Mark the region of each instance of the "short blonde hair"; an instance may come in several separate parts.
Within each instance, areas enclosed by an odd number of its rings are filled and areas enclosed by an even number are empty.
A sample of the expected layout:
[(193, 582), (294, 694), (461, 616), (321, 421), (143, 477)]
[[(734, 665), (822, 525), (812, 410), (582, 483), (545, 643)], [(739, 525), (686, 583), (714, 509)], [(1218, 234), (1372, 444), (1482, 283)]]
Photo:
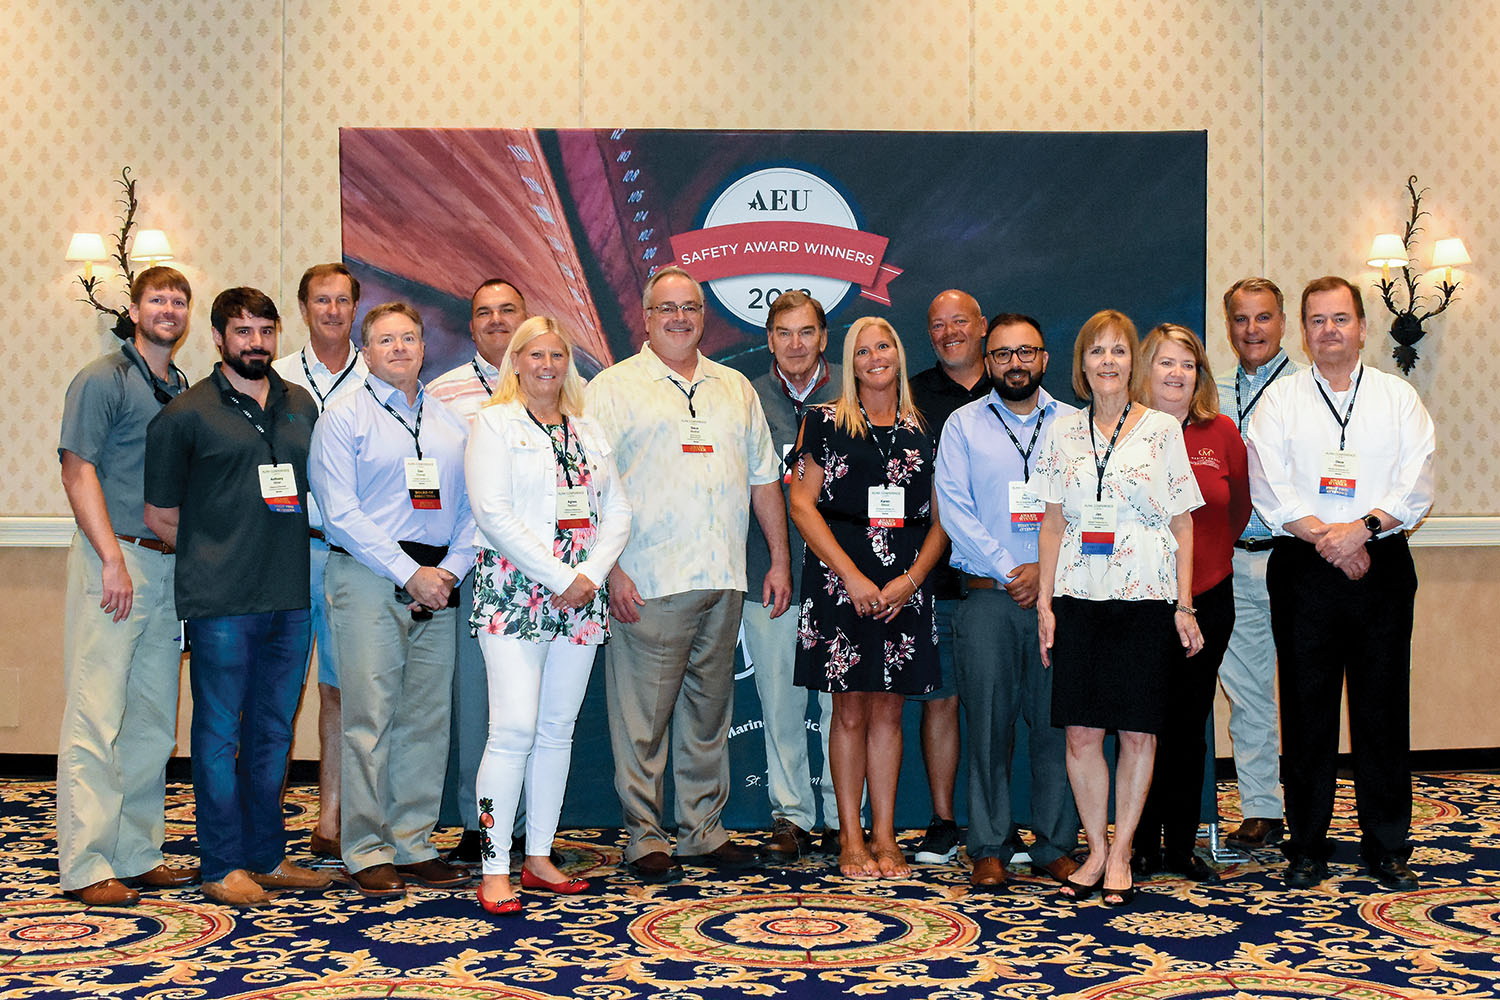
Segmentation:
[(1141, 365), (1132, 374), (1132, 398), (1148, 406), (1155, 406), (1150, 386), (1150, 375), (1156, 355), (1164, 343), (1171, 342), (1183, 347), (1191, 353), (1196, 367), (1195, 384), (1188, 415), (1189, 422), (1197, 424), (1213, 421), (1220, 413), (1218, 392), (1202, 342), (1191, 330), (1178, 324), (1164, 323), (1152, 328), (1141, 347)]
[(868, 434), (867, 423), (861, 410), (854, 364), (855, 351), (860, 334), (869, 326), (879, 327), (889, 334), (895, 346), (898, 362), (898, 400), (897, 421), (905, 418), (915, 422), (916, 426), (925, 428), (926, 423), (913, 401), (908, 379), (906, 354), (901, 339), (889, 322), (881, 317), (864, 317), (855, 321), (848, 330), (844, 343), (841, 394), (834, 404), (835, 425), (853, 436), (864, 437)]
[(493, 405), (513, 402), (521, 397), (514, 358), (530, 341), (547, 334), (556, 335), (563, 344), (567, 358), (567, 370), (563, 381), (560, 398), (560, 408), (563, 415), (577, 417), (584, 412), (584, 383), (576, 368), (572, 340), (555, 319), (545, 316), (533, 316), (522, 323), (512, 336), (498, 370), (498, 383), (491, 398), (486, 405)]
[(1137, 369), (1140, 353), (1140, 346), (1136, 327), (1129, 317), (1117, 310), (1107, 309), (1096, 313), (1088, 319), (1080, 329), (1074, 344), (1072, 384), (1077, 395), (1086, 400), (1092, 400), (1092, 392), (1084, 372), (1083, 362), (1086, 352), (1108, 332), (1115, 331), (1125, 340), (1130, 352), (1132, 380)]

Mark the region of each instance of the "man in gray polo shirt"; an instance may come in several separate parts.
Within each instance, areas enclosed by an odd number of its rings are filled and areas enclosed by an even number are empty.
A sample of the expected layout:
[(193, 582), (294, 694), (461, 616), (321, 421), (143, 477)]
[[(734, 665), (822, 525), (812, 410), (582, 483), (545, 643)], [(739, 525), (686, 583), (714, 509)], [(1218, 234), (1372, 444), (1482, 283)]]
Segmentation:
[(163, 862), (165, 765), (174, 744), (181, 654), (172, 591), (175, 560), (171, 548), (148, 529), (143, 518), (143, 470), (147, 424), (188, 382), (170, 358), (188, 330), (191, 289), (183, 274), (168, 267), (153, 267), (135, 276), (129, 309), (136, 333), (116, 352), (97, 359), (77, 374), (67, 391), (59, 448), (63, 484), (78, 527), (69, 551), (65, 602), (64, 679), (66, 694), (58, 757), (57, 824), (60, 882), (65, 893), (90, 905), (134, 905), (139, 897), (132, 885), (171, 887), (196, 881), (197, 868), (172, 868)]

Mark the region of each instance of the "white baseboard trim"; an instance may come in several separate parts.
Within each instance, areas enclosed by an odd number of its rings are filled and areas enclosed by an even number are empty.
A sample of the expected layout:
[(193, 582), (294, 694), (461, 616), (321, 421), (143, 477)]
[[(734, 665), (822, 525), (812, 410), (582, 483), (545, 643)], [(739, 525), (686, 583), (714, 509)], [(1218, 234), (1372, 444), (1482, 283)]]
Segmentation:
[[(1429, 517), (1411, 536), (1410, 540), (1413, 547), (1481, 547), (1500, 546), (1500, 516)], [(75, 530), (74, 518), (63, 516), (0, 516), (0, 547), (65, 547), (70, 544)]]

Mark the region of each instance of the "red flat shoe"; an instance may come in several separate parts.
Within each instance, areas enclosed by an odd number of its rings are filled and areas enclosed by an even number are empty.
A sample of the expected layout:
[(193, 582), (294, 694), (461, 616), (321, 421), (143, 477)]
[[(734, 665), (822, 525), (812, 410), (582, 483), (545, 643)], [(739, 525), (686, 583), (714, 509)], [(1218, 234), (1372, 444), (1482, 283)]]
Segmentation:
[(503, 916), (519, 916), (523, 910), (523, 904), (515, 895), (498, 900), (487, 900), (483, 894), (482, 884), (476, 888), (476, 895), (479, 903), (484, 910), (492, 915)]
[(573, 895), (585, 892), (590, 888), (590, 884), (587, 880), (576, 878), (554, 883), (545, 881), (527, 869), (523, 867), (521, 873), (521, 884), (523, 888), (541, 890), (564, 895)]

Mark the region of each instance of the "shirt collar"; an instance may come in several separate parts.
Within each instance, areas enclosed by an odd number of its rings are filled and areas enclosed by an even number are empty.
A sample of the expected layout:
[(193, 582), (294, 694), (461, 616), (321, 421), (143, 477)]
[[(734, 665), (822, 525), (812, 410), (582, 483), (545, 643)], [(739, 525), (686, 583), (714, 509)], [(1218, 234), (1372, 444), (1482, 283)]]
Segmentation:
[(483, 373), (485, 378), (490, 381), (492, 387), (498, 380), (499, 372), (497, 366), (492, 365), (476, 351), (473, 360), (473, 365), (476, 365)]
[[(268, 369), (266, 378), (269, 386), (266, 402), (264, 409), (268, 411), (274, 406), (278, 399), (286, 395), (285, 384), (279, 375), (272, 369)], [(218, 389), (222, 397), (234, 397), (244, 395), (238, 392), (222, 372), (224, 362), (220, 361), (214, 364), (210, 377)]]
[(151, 385), (163, 385), (169, 390), (179, 391), (187, 386), (186, 376), (182, 374), (173, 361), (169, 360), (169, 378), (164, 381), (158, 378), (152, 370), (131, 339), (122, 341), (121, 350), (134, 366), (140, 370), (148, 379)]
[(1337, 395), (1349, 392), (1355, 387), (1362, 378), (1363, 363), (1361, 360), (1349, 374), (1350, 383), (1349, 387), (1343, 390), (1335, 390), (1321, 372), (1315, 363), (1310, 366), (1315, 381), (1323, 387), (1328, 393)]
[(1248, 381), (1264, 380), (1269, 379), (1271, 373), (1278, 371), (1282, 363), (1287, 360), (1286, 348), (1280, 348), (1276, 355), (1258, 367), (1254, 375), (1245, 372), (1242, 363), (1237, 366), (1238, 374), (1242, 376)]
[(418, 395), (415, 404), (408, 404), (404, 392), (374, 375), (366, 375), (366, 383), (380, 402), (398, 405), (409, 412), (414, 412), (423, 405), (425, 392), (425, 388), (419, 383)]
[(351, 342), (349, 346), (350, 354), (346, 355), (344, 366), (336, 371), (327, 367), (317, 355), (310, 342), (302, 349), (302, 356), (310, 371), (314, 373), (320, 372), (330, 376), (336, 376), (357, 361), (358, 350)]
[(773, 356), (771, 368), (772, 372), (778, 380), (787, 396), (798, 402), (806, 402), (809, 397), (826, 383), (828, 376), (828, 370), (825, 358), (820, 355), (818, 359), (817, 367), (806, 389), (800, 392), (793, 387), (780, 368), (778, 363)]
[(1003, 419), (1009, 420), (1023, 426), (1029, 424), (1033, 418), (1039, 415), (1044, 418), (1056, 408), (1058, 401), (1043, 388), (1039, 386), (1037, 392), (1037, 406), (1029, 413), (1023, 417), (1016, 414), (1008, 408), (996, 389), (992, 389), (987, 398), (988, 405), (992, 405), (1001, 415)]
[[(655, 370), (653, 377), (659, 380), (665, 378), (676, 380), (681, 380), (682, 376), (668, 366), (654, 353), (648, 341), (642, 344), (640, 354), (646, 358), (648, 366)], [(714, 376), (705, 370), (704, 363), (704, 357), (699, 350), (695, 355), (695, 364), (694, 375), (688, 385), (693, 385), (703, 380)]]

